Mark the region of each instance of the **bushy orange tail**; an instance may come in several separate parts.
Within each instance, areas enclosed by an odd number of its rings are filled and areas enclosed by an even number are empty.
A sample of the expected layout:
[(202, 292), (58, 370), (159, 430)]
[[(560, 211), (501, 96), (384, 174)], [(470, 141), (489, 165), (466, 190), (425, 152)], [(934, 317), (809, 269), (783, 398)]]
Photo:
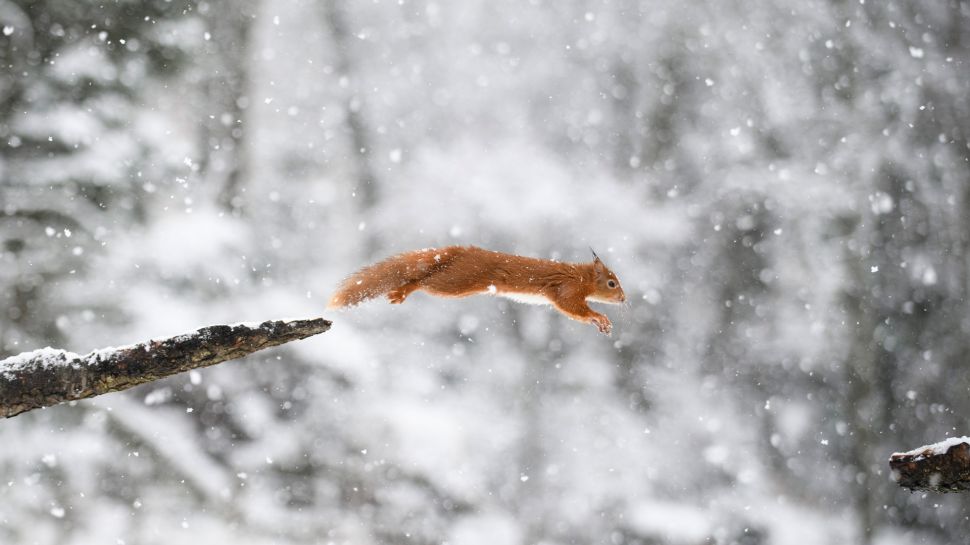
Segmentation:
[(409, 283), (421, 280), (444, 266), (449, 256), (444, 252), (433, 249), (425, 249), (396, 255), (357, 271), (342, 282), (328, 304), (328, 308), (354, 306), (369, 299), (382, 296)]

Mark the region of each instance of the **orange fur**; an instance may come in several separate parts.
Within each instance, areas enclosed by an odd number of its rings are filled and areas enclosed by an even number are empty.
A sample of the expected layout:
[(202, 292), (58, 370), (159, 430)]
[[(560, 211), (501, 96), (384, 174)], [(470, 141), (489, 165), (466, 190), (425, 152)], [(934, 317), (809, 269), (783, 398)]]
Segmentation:
[(352, 306), (368, 299), (385, 295), (393, 305), (401, 303), (414, 291), (422, 290), (430, 294), (445, 297), (462, 297), (479, 294), (540, 296), (561, 312), (572, 319), (596, 325), (601, 332), (609, 334), (612, 324), (606, 316), (592, 310), (587, 303), (588, 299), (600, 302), (621, 303), (626, 299), (617, 277), (596, 257), (592, 263), (575, 264), (511, 255), (470, 246), (451, 246), (403, 253), (364, 268), (347, 278), (340, 286), (330, 301), (329, 308)]

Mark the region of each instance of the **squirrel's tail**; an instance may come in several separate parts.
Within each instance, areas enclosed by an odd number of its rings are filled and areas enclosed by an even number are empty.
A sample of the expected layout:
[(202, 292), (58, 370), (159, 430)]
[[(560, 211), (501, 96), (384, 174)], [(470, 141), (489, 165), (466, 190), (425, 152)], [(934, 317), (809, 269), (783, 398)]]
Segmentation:
[(445, 266), (452, 256), (448, 250), (425, 249), (396, 255), (357, 271), (342, 282), (328, 304), (328, 308), (354, 306), (369, 299), (381, 296), (408, 283), (421, 280)]

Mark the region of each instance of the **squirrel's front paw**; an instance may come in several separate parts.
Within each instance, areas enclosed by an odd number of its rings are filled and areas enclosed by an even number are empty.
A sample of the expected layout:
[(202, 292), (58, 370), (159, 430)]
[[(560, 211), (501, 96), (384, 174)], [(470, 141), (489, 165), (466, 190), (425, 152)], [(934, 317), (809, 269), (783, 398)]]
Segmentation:
[(597, 326), (598, 330), (602, 333), (606, 335), (610, 335), (612, 328), (612, 324), (608, 317), (604, 315), (599, 315), (597, 316), (593, 316), (590, 320), (591, 323)]

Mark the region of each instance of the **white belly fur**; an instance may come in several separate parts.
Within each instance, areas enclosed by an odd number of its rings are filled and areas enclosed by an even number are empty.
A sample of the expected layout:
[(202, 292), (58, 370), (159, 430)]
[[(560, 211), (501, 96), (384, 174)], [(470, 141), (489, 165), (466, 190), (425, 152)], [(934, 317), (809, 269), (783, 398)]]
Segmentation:
[[(483, 293), (507, 298), (516, 302), (537, 305), (550, 305), (553, 303), (548, 298), (542, 295), (529, 293), (509, 292), (498, 292), (494, 285), (490, 287)], [(617, 301), (609, 300), (591, 296), (586, 298), (587, 301), (609, 304), (619, 304)]]
[(593, 296), (590, 296), (586, 298), (587, 301), (608, 304), (612, 304), (616, 305), (620, 304), (620, 302), (613, 300), (604, 299)]
[(553, 303), (549, 299), (544, 296), (536, 294), (511, 292), (496, 292), (488, 291), (487, 293), (507, 298), (520, 303), (539, 305), (548, 305)]

